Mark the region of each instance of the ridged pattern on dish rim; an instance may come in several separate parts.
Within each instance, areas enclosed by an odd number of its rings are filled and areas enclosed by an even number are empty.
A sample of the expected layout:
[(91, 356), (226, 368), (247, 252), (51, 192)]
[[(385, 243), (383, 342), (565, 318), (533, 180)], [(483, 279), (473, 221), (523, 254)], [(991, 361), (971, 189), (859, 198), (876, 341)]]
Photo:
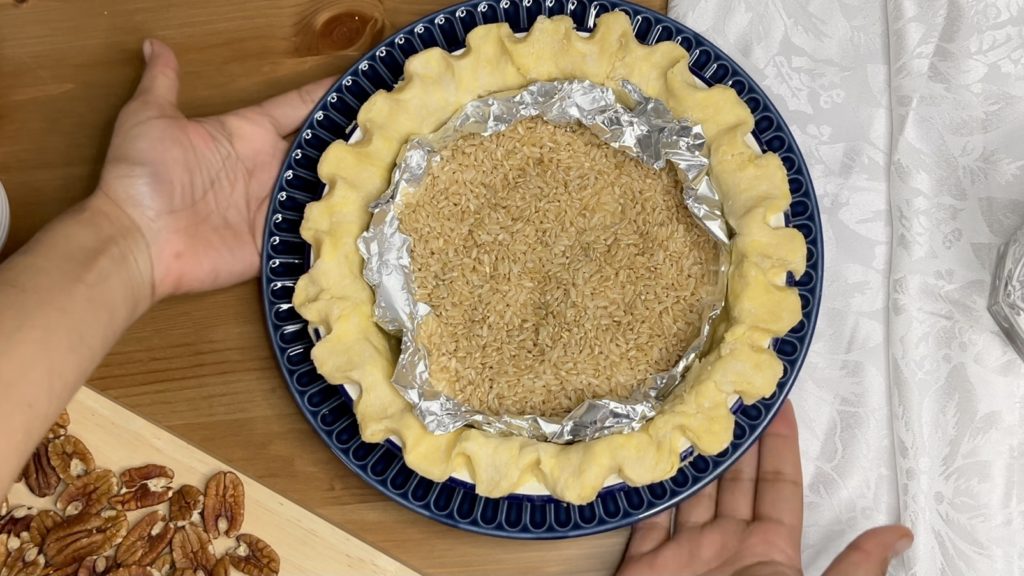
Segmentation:
[[(627, 2), (608, 0), (503, 0), (466, 2), (445, 9), (404, 28), (361, 59), (325, 95), (299, 133), (280, 174), (268, 213), (262, 265), (262, 282), (269, 332), (280, 366), (296, 402), (328, 447), (358, 475), (404, 506), (446, 524), (483, 534), (526, 539), (543, 539), (582, 536), (622, 527), (672, 506), (714, 480), (751, 446), (772, 418), (791, 389), (805, 357), (813, 334), (821, 295), (822, 257), (821, 227), (814, 191), (803, 157), (780, 114), (755, 82), (733, 61), (705, 38), (665, 16)], [(571, 15), (579, 30), (591, 31), (598, 16), (613, 10), (625, 11), (632, 19), (636, 38), (646, 44), (674, 40), (690, 53), (690, 69), (708, 84), (726, 84), (735, 89), (754, 114), (754, 136), (763, 149), (777, 153), (786, 169), (793, 198), (786, 222), (804, 235), (807, 243), (807, 271), (801, 278), (788, 281), (799, 290), (804, 318), (785, 336), (772, 343), (785, 368), (775, 394), (752, 405), (737, 405), (733, 442), (726, 451), (712, 457), (696, 456), (668, 480), (641, 487), (611, 486), (602, 490), (595, 501), (581, 506), (568, 505), (549, 496), (511, 495), (497, 500), (476, 495), (470, 484), (453, 479), (438, 483), (420, 476), (405, 465), (399, 447), (391, 442), (372, 444), (361, 441), (350, 399), (342, 387), (330, 385), (318, 374), (309, 356), (313, 344), (307, 325), (291, 305), (295, 281), (309, 268), (310, 251), (298, 233), (305, 205), (319, 197), (323, 187), (315, 172), (320, 155), (331, 142), (351, 136), (359, 107), (378, 89), (390, 89), (399, 81), (406, 58), (435, 45), (451, 52), (465, 47), (465, 36), (474, 26), (506, 21), (515, 32), (525, 32), (539, 16)]]

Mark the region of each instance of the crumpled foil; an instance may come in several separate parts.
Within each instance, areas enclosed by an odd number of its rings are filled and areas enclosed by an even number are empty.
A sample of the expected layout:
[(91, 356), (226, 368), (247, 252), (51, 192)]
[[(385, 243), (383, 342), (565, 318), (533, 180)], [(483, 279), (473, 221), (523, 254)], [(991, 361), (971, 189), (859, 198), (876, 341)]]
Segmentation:
[(1024, 359), (1024, 227), (999, 249), (989, 300), (989, 310), (997, 324), (1020, 356)]
[[(686, 371), (701, 354), (724, 302), (730, 232), (723, 215), (722, 205), (707, 175), (709, 160), (703, 153), (706, 141), (700, 126), (674, 118), (663, 102), (645, 97), (636, 86), (624, 81), (621, 88), (633, 102), (632, 109), (619, 103), (611, 88), (581, 80), (534, 83), (523, 90), (498, 94), (469, 103), (436, 133), (412, 138), (400, 153), (390, 187), (371, 207), (373, 215), (369, 228), (358, 240), (359, 251), (365, 259), (364, 278), (376, 290), (374, 312), (377, 323), (389, 332), (402, 336), (401, 352), (392, 381), (430, 431), (441, 435), (469, 425), (498, 435), (515, 435), (557, 443), (568, 443), (637, 430), (656, 413), (663, 399), (682, 381)], [(428, 172), (440, 159), (440, 150), (467, 134), (493, 135), (517, 122), (537, 115), (556, 126), (580, 122), (607, 143), (660, 170), (672, 164), (684, 185), (682, 192), (688, 209), (717, 241), (722, 251), (718, 290), (706, 301), (701, 333), (671, 370), (650, 376), (647, 386), (639, 388), (627, 400), (589, 399), (561, 419), (529, 415), (492, 416), (475, 410), (431, 386), (428, 351), (417, 341), (417, 326), (432, 311), (427, 304), (416, 300), (411, 257), (411, 239), (400, 231), (398, 207), (403, 197), (421, 186)]]

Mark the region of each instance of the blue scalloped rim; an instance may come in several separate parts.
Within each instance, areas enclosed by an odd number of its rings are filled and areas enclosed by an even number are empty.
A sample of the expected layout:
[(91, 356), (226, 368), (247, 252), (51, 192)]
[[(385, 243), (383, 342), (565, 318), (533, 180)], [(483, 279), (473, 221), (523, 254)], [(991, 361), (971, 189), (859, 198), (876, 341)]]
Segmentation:
[[(352, 67), (322, 99), (301, 130), (282, 169), (268, 213), (263, 256), (262, 282), (269, 332), (280, 366), (297, 404), (330, 449), (357, 474), (402, 505), (448, 525), (488, 535), (527, 539), (544, 539), (583, 536), (626, 526), (678, 503), (718, 477), (754, 443), (790, 391), (806, 355), (814, 330), (821, 296), (822, 254), (821, 226), (814, 191), (804, 160), (783, 118), (755, 82), (723, 52), (701, 36), (666, 16), (624, 1), (506, 0), (499, 2), (467, 2), (447, 8), (410, 25), (382, 43)], [(548, 496), (512, 496), (496, 499), (477, 496), (470, 484), (450, 479), (440, 484), (420, 476), (405, 465), (399, 448), (390, 442), (374, 444), (361, 441), (351, 402), (341, 387), (329, 385), (317, 372), (309, 356), (313, 344), (306, 323), (291, 306), (295, 281), (309, 268), (309, 249), (298, 233), (305, 205), (321, 196), (322, 185), (315, 173), (320, 155), (332, 141), (350, 137), (359, 107), (378, 89), (391, 89), (401, 77), (405, 59), (434, 45), (453, 52), (464, 47), (466, 34), (477, 25), (507, 21), (515, 32), (525, 32), (539, 16), (570, 15), (580, 31), (591, 31), (598, 16), (619, 9), (632, 17), (636, 37), (645, 44), (674, 40), (690, 52), (690, 69), (708, 82), (732, 86), (755, 114), (755, 136), (763, 149), (778, 153), (787, 171), (793, 198), (787, 221), (807, 239), (807, 273), (789, 282), (799, 289), (804, 318), (790, 333), (773, 344), (786, 369), (773, 396), (751, 405), (738, 405), (734, 439), (728, 449), (713, 457), (697, 456), (666, 481), (641, 487), (613, 486), (602, 490), (594, 502), (580, 506), (570, 505)]]

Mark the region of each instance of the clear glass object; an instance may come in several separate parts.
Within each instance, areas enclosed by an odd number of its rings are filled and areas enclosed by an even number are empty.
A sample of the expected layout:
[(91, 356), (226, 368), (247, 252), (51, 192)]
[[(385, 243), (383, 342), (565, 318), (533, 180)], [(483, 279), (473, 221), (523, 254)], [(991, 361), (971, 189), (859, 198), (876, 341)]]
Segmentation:
[(1010, 240), (999, 248), (988, 305), (990, 313), (1011, 344), (1020, 356), (1024, 359), (1024, 228), (1020, 228)]
[(3, 185), (0, 182), (0, 249), (2, 249), (6, 240), (8, 232), (10, 220), (10, 215), (9, 206)]

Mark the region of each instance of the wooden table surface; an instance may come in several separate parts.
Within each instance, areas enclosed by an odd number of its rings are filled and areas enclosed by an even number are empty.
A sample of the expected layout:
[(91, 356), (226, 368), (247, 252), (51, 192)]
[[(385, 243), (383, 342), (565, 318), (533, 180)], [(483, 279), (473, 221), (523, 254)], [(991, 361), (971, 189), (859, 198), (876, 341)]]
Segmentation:
[[(331, 74), (339, 74), (377, 41), (404, 25), (449, 3), (441, 0), (0, 0), (0, 177), (10, 196), (12, 228), (3, 256), (15, 250), (51, 218), (92, 192), (117, 111), (133, 90), (142, 68), (141, 43), (146, 36), (160, 37), (176, 50), (182, 66), (181, 108), (190, 116), (218, 113)], [(138, 322), (123, 338), (89, 382), (98, 390), (411, 567), (426, 574), (609, 574), (615, 569), (628, 534), (626, 530), (566, 541), (524, 542), (478, 536), (441, 525), (402, 508), (356, 477), (326, 448), (297, 409), (281, 378), (267, 337), (258, 286), (254, 281), (224, 291), (164, 301)], [(648, 0), (641, 3), (663, 11), (666, 0)]]

